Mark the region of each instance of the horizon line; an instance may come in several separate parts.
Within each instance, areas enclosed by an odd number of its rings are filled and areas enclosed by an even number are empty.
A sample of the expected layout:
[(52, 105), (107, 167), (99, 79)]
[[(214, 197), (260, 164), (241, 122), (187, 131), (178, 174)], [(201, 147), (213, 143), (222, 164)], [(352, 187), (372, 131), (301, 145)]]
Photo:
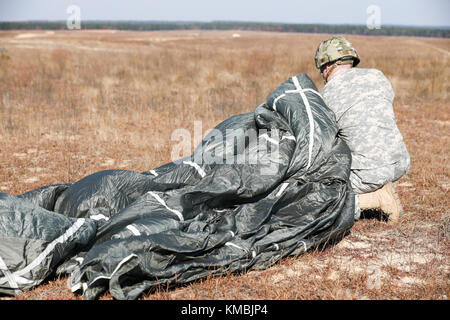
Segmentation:
[[(171, 24), (169, 23), (182, 24), (201, 24), (224, 23), (243, 23), (266, 24), (301, 25), (311, 25), (334, 26), (365, 26), (365, 24), (349, 23), (324, 23), (320, 22), (314, 23), (288, 22), (262, 21), (238, 20), (210, 20), (206, 21), (194, 20), (140, 20), (118, 19), (83, 19), (84, 23), (95, 22), (104, 22), (113, 23), (117, 22), (140, 23), (164, 23)], [(382, 24), (386, 27), (398, 27), (415, 28), (438, 29), (450, 29), (450, 25), (417, 25), (395, 24)], [(25, 23), (29, 22), (50, 23), (57, 23), (61, 22), (65, 23), (66, 19), (56, 19), (52, 20), (42, 19), (31, 19), (29, 20), (0, 20), (0, 23)]]

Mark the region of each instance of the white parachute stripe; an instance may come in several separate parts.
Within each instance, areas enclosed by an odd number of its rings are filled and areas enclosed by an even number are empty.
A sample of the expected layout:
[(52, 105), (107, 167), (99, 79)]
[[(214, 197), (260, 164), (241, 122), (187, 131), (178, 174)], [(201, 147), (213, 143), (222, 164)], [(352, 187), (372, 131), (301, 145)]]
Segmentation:
[(310, 88), (307, 88), (302, 90), (304, 92), (311, 92), (317, 95), (323, 99), (323, 97), (319, 92), (315, 90)]
[[(74, 233), (78, 231), (80, 227), (84, 224), (85, 220), (84, 218), (76, 219), (76, 222), (69, 228), (65, 231), (66, 232), (48, 244), (46, 248), (29, 264), (24, 268), (15, 272), (11, 275), (20, 277), (25, 274), (26, 274), (39, 265), (54, 249), (57, 244), (66, 242)], [(33, 281), (23, 278), (22, 277), (21, 281), (30, 281), (30, 283), (38, 283), (41, 281)], [(4, 284), (7, 280), (5, 276), (4, 278), (0, 278), (0, 284)]]
[(273, 103), (272, 107), (274, 111), (277, 111), (276, 104), (278, 101), (280, 99), (286, 96), (286, 94), (282, 94), (276, 98), (275, 99)]
[(82, 283), (78, 283), (72, 286), (71, 287), (71, 291), (74, 293), (82, 288)]
[(156, 171), (152, 169), (152, 170), (149, 171), (150, 173), (157, 177), (158, 175), (158, 173)]
[(247, 252), (247, 250), (231, 242), (226, 242), (225, 245), (228, 246), (234, 247), (244, 251)]
[[(288, 90), (284, 92), (287, 93), (300, 93), (300, 91), (305, 92), (311, 92), (317, 95), (323, 99), (322, 95), (317, 91), (313, 89), (309, 88), (302, 89), (300, 86), (300, 89), (298, 88), (294, 90)], [(295, 76), (295, 79), (297, 79), (297, 83), (299, 84), (298, 80)], [(293, 81), (294, 83), (294, 80)], [(295, 83), (294, 84), (295, 86)]]
[[(120, 261), (110, 276), (99, 276), (95, 278), (91, 281), (90, 280), (89, 285), (91, 285), (100, 279), (106, 279), (110, 280), (114, 275), (120, 268), (121, 266), (132, 258), (135, 257), (139, 257), (135, 254), (131, 254), (129, 255)], [(83, 292), (84, 291), (88, 288), (88, 285), (84, 283), (82, 283)], [(80, 284), (77, 284), (72, 287), (72, 288), (77, 287), (78, 290)]]
[(196, 163), (191, 161), (183, 161), (184, 164), (186, 164), (195, 168), (202, 178), (206, 175), (205, 171)]
[(36, 285), (40, 283), (43, 279), (37, 280), (30, 280), (24, 277), (12, 274), (14, 275), (11, 276), (13, 276), (16, 283), (22, 285)]
[(71, 288), (70, 288), (73, 293), (74, 293), (79, 290), (81, 289), (81, 292), (83, 292), (88, 288), (87, 284), (88, 283), (82, 282), (74, 284)]
[(265, 139), (270, 142), (277, 145), (279, 144), (278, 141), (270, 137), (269, 137), (267, 133), (263, 134), (260, 137)]
[(309, 131), (309, 150), (308, 163), (306, 169), (310, 167), (312, 159), (312, 153), (314, 141), (314, 120), (312, 114), (311, 107), (307, 98), (296, 76), (295, 75), (292, 79), (292, 80), (305, 105), (308, 117), (310, 130)]
[(288, 187), (289, 183), (283, 183), (281, 186), (280, 190), (277, 192), (276, 196), (278, 197), (284, 192), (287, 187)]
[(100, 220), (104, 220), (108, 221), (109, 219), (109, 217), (104, 216), (106, 215), (101, 214), (98, 214), (94, 215), (90, 215), (89, 218), (97, 221)]
[[(314, 141), (314, 121), (309, 101), (306, 96), (304, 92), (311, 92), (318, 95), (323, 99), (320, 93), (313, 89), (309, 88), (303, 89), (300, 84), (297, 77), (295, 76), (291, 78), (293, 83), (296, 88), (295, 90), (286, 90), (284, 94), (277, 97), (273, 104), (273, 108), (276, 112), (276, 102), (287, 94), (292, 93), (299, 93), (303, 101), (308, 116), (309, 124), (309, 144), (308, 161), (306, 169), (310, 167), (312, 160), (312, 153)], [(292, 138), (285, 138), (290, 140)], [(281, 140), (285, 139), (283, 138)]]
[(85, 258), (79, 257), (78, 257), (74, 259), (78, 262), (79, 262), (80, 265), (83, 263), (84, 259)]
[(184, 220), (183, 216), (181, 212), (175, 209), (170, 208), (166, 205), (165, 201), (161, 198), (155, 193), (151, 191), (147, 192), (154, 197), (157, 201), (167, 209), (172, 212), (176, 214), (179, 217), (180, 221), (184, 221)]
[(287, 135), (289, 136), (283, 136), (281, 140), (285, 140), (286, 139), (296, 141), (296, 140), (295, 136), (291, 135)]
[(303, 241), (299, 241), (303, 244), (304, 252), (308, 251), (307, 250), (307, 246), (305, 242)]
[(132, 232), (135, 236), (140, 236), (141, 234), (137, 228), (131, 224), (129, 226), (128, 224), (126, 228)]
[(16, 290), (18, 289), (18, 285), (12, 274), (9, 270), (6, 264), (2, 258), (0, 256), (0, 269), (4, 275), (11, 288)]

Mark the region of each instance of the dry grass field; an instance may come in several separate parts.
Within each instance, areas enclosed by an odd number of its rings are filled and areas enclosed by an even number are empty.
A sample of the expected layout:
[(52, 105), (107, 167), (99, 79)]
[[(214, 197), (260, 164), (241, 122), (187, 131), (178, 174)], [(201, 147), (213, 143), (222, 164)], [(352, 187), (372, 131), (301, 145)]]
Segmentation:
[[(48, 184), (72, 182), (99, 170), (118, 168), (140, 171), (148, 170), (170, 161), (172, 148), (177, 142), (171, 140), (171, 133), (178, 128), (193, 130), (194, 121), (201, 121), (204, 132), (234, 114), (252, 111), (280, 84), (296, 73), (307, 73), (321, 90), (323, 82), (314, 66), (313, 57), (318, 43), (329, 35), (225, 31), (130, 32), (126, 31), (22, 31), (0, 31), (0, 161), (0, 191), (15, 195)], [(449, 178), (450, 130), (450, 39), (356, 36), (348, 36), (363, 57), (360, 67), (381, 69), (392, 82), (396, 95), (394, 107), (398, 125), (411, 155), (411, 170), (396, 185), (405, 210), (398, 225), (392, 226), (376, 219), (364, 219), (356, 222), (349, 236), (333, 247), (284, 260), (267, 270), (207, 279), (179, 288), (162, 287), (145, 295), (143, 299), (446, 299), (450, 296), (450, 182)], [(13, 299), (82, 299), (67, 288), (67, 278), (52, 279), (35, 289)], [(107, 293), (101, 299), (112, 299)]]

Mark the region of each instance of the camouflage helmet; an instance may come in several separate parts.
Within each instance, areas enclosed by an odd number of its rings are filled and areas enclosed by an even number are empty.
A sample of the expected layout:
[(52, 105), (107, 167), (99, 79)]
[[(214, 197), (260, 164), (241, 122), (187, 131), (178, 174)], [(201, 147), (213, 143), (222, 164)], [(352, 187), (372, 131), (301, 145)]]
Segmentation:
[(315, 66), (319, 69), (326, 64), (336, 61), (341, 60), (353, 59), (353, 68), (360, 62), (360, 59), (355, 48), (353, 46), (347, 39), (342, 36), (335, 36), (320, 43), (317, 49), (315, 56)]

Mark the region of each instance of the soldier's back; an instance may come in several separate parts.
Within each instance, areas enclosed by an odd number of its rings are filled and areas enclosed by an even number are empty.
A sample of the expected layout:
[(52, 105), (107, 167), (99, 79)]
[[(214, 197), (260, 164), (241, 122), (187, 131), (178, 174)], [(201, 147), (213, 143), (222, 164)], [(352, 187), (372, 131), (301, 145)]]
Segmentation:
[(340, 135), (348, 144), (352, 152), (352, 169), (373, 169), (400, 163), (409, 168), (409, 156), (401, 134), (397, 127), (393, 108), (394, 92), (390, 82), (381, 71), (374, 69), (352, 68), (339, 70), (322, 89), (322, 94), (328, 107), (334, 111), (340, 130)]

